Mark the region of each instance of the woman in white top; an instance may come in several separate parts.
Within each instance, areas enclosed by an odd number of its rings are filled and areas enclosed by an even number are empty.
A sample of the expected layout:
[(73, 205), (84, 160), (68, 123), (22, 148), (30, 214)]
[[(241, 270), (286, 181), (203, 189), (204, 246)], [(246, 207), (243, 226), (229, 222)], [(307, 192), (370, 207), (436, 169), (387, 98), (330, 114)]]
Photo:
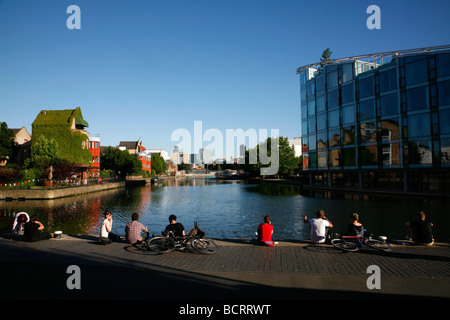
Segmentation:
[(112, 218), (112, 213), (109, 211), (105, 211), (104, 216), (105, 217), (102, 223), (100, 234), (100, 237), (98, 241), (101, 244), (107, 244), (111, 243), (112, 240), (117, 241), (121, 238), (120, 237), (111, 232), (113, 219)]

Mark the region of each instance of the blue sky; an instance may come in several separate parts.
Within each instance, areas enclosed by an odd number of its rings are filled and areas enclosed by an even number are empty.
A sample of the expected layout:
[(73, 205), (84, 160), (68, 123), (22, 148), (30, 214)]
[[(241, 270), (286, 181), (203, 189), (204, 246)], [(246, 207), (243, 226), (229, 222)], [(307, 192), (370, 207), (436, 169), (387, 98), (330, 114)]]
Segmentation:
[[(91, 135), (100, 134), (102, 145), (118, 145), (120, 141), (142, 139), (146, 148), (163, 148), (170, 152), (177, 141), (171, 141), (172, 132), (181, 127), (193, 132), (194, 120), (202, 121), (203, 131), (215, 127), (225, 133), (225, 129), (278, 129), (281, 136), (292, 138), (301, 135), (299, 80), (295, 72), (297, 67), (318, 61), (324, 48), (330, 47), (334, 58), (377, 52), (450, 44), (450, 1), (379, 0), (324, 0), (320, 1), (292, 0), (164, 0), (90, 1), (80, 0), (0, 0), (0, 121), (6, 121), (11, 128), (25, 126), (31, 134), (31, 124), (41, 109), (71, 109), (80, 105)], [(81, 30), (70, 30), (66, 27), (67, 7), (74, 4), (81, 8)], [(381, 8), (381, 30), (370, 30), (366, 27), (367, 7), (374, 4)]]

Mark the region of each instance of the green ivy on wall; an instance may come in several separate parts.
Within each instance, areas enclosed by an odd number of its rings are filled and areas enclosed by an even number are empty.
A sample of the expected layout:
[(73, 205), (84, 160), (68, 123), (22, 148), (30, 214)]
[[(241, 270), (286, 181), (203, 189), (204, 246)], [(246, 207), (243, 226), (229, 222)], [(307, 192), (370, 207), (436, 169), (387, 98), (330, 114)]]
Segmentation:
[(53, 138), (58, 144), (59, 156), (63, 159), (75, 164), (90, 164), (91, 153), (88, 149), (88, 134), (84, 133), (83, 130), (72, 130), (72, 124), (75, 119), (82, 122), (87, 126), (87, 122), (83, 120), (81, 110), (78, 106), (76, 109), (62, 110), (42, 110), (36, 118), (32, 125), (32, 145), (41, 135), (48, 139)]

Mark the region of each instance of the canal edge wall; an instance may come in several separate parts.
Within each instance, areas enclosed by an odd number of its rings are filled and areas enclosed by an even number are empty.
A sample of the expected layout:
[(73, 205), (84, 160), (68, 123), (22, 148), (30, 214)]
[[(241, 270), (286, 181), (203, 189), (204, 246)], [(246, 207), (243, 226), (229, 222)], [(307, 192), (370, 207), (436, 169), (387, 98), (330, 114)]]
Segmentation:
[(122, 181), (124, 182), (114, 182), (102, 184), (93, 185), (62, 188), (55, 189), (37, 190), (25, 189), (27, 190), (4, 190), (0, 191), (0, 200), (49, 200), (66, 197), (83, 194), (119, 188), (122, 188), (133, 183)]

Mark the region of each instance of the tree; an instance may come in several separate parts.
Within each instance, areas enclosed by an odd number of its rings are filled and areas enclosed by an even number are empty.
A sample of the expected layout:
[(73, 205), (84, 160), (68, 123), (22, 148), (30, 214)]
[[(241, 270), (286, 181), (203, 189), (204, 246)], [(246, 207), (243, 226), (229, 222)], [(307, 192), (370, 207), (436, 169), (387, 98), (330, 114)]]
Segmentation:
[(326, 64), (331, 60), (331, 56), (332, 52), (330, 49), (331, 48), (328, 48), (324, 50), (320, 59), (321, 63), (321, 67), (322, 66)]
[(13, 130), (8, 128), (8, 126), (6, 122), (2, 122), (0, 125), (0, 157), (5, 158), (11, 158), (11, 157), (13, 153), (13, 144), (14, 134)]
[(53, 139), (48, 139), (43, 136), (40, 136), (35, 143), (31, 146), (31, 159), (34, 165), (41, 167), (47, 168), (54, 164), (59, 157), (58, 147), (58, 143)]
[(107, 147), (101, 155), (101, 159), (100, 161), (102, 170), (112, 170), (118, 173), (120, 177), (125, 177), (129, 174), (139, 174), (142, 170), (142, 164), (137, 157), (128, 153), (127, 151), (117, 149), (113, 147)]
[[(271, 159), (272, 153), (272, 147), (274, 144), (274, 140), (278, 139), (278, 159), (273, 160), (278, 162), (278, 170), (276, 174), (273, 175), (278, 178), (285, 178), (294, 175), (297, 171), (299, 164), (299, 158), (295, 156), (295, 152), (294, 147), (289, 145), (289, 141), (287, 137), (278, 137), (280, 138), (268, 138), (262, 143), (258, 145), (253, 149), (249, 151), (246, 150), (246, 159), (244, 167), (246, 172), (248, 172), (250, 176), (259, 176), (261, 171), (261, 167), (269, 167), (273, 165), (276, 167), (276, 164), (271, 163), (263, 165), (260, 160), (260, 152), (261, 148), (267, 150), (267, 157)], [(256, 147), (257, 163), (250, 163), (250, 154), (255, 151)]]
[(151, 163), (152, 171), (154, 170), (156, 174), (165, 173), (166, 171), (166, 163), (163, 157), (162, 158), (159, 154), (153, 153), (151, 156)]

